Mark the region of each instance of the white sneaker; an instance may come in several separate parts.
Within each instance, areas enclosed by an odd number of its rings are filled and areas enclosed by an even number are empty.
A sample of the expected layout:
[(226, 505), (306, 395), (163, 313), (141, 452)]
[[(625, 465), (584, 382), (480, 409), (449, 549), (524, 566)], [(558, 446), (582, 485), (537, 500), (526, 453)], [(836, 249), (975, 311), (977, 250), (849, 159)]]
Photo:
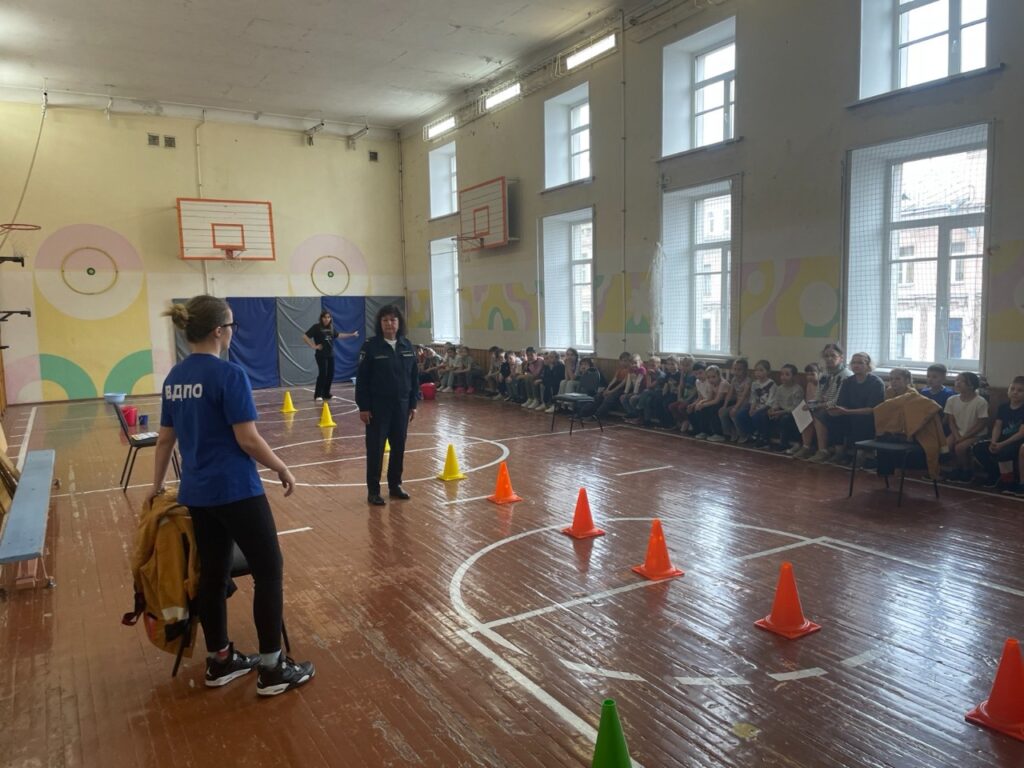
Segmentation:
[(536, 405), (534, 406), (534, 410), (541, 411), (545, 410), (546, 406), (544, 402), (542, 401), (538, 401)]
[(792, 456), (801, 451), (802, 447), (803, 447), (801, 443), (796, 443), (789, 448), (785, 451), (786, 455)]
[(532, 399), (528, 399), (527, 401), (521, 404), (521, 408), (522, 407), (526, 409), (532, 409), (533, 405), (535, 401)]
[(707, 437), (707, 441), (716, 443), (721, 442), (726, 442), (727, 438), (725, 436), (718, 434), (712, 434)]
[(553, 404), (545, 409), (545, 413), (553, 413), (555, 409)]
[(315, 402), (319, 402), (323, 401), (323, 398), (318, 396), (314, 398)]

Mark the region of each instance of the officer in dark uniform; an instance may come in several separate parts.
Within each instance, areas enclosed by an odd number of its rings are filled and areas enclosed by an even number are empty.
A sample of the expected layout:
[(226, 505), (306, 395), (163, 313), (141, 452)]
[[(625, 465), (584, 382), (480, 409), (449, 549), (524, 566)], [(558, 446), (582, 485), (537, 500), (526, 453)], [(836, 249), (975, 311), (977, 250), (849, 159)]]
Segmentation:
[(385, 305), (376, 313), (376, 335), (365, 342), (360, 353), (356, 382), (356, 400), (360, 418), (366, 426), (367, 472), (368, 502), (373, 505), (386, 504), (380, 492), (380, 478), (386, 440), (390, 443), (390, 456), (387, 477), (390, 497), (400, 499), (411, 498), (401, 485), (408, 423), (415, 417), (418, 388), (418, 373), (415, 349), (406, 336), (405, 320), (398, 305)]

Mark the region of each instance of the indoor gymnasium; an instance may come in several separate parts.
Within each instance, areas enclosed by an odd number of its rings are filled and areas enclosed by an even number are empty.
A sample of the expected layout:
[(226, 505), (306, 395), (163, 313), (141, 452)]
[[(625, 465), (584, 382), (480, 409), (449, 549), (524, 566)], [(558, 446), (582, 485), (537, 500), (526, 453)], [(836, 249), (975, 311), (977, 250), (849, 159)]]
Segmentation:
[(1016, 768), (1024, 764), (1024, 527), (1024, 48), (1024, 5), (1016, 0), (589, 0), (165, 3), (0, 0), (0, 764), (4, 766), (670, 767)]

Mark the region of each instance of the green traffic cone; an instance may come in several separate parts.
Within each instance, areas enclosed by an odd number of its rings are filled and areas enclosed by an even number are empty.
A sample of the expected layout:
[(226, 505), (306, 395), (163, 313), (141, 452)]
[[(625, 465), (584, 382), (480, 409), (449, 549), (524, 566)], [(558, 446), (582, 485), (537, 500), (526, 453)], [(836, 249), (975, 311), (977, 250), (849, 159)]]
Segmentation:
[(608, 699), (603, 702), (601, 716), (592, 764), (592, 768), (632, 768), (632, 763), (619, 720), (614, 700)]

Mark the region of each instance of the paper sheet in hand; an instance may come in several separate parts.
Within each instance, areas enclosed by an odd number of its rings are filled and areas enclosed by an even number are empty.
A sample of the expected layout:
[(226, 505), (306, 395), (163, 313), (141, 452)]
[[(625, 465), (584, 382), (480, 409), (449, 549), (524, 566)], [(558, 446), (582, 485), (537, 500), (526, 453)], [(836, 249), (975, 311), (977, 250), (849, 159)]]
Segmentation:
[(793, 409), (792, 414), (798, 431), (803, 432), (813, 421), (813, 416), (811, 411), (804, 408), (806, 402), (802, 401)]

